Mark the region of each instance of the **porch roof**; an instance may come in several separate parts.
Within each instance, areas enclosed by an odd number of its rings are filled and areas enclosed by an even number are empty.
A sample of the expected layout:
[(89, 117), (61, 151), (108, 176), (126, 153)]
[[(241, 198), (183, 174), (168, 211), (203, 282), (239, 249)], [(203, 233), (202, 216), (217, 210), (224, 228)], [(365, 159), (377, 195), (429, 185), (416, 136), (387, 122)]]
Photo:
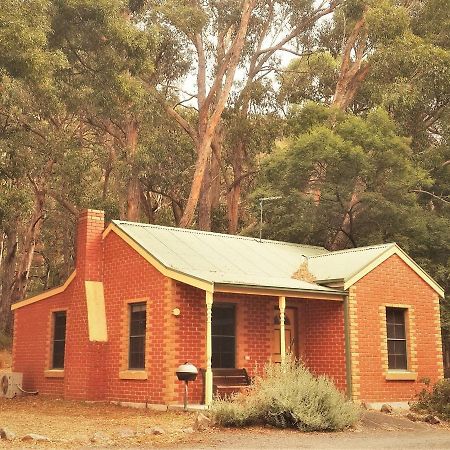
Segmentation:
[(122, 221), (112, 221), (115, 225), (143, 249), (167, 268), (180, 273), (215, 284), (290, 290), (336, 294), (342, 291), (317, 284), (293, 278), (294, 274), (309, 256), (329, 253), (325, 248), (320, 247), (253, 238), (146, 224)]

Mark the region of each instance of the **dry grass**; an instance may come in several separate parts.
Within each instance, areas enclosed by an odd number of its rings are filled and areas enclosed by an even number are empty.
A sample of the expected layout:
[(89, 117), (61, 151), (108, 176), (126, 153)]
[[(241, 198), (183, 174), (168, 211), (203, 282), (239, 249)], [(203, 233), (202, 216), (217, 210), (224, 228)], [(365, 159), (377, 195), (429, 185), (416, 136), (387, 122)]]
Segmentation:
[[(170, 446), (188, 442), (192, 439), (196, 439), (198, 433), (186, 432), (186, 428), (192, 427), (195, 419), (195, 413), (173, 412), (160, 412), (122, 407), (109, 404), (79, 402), (55, 399), (42, 396), (17, 398), (12, 400), (0, 399), (0, 427), (5, 427), (17, 434), (17, 440), (10, 442), (0, 441), (0, 447), (17, 447), (24, 448), (24, 443), (19, 439), (29, 433), (34, 433), (44, 435), (51, 439), (51, 443), (33, 444), (40, 447), (63, 448), (78, 448), (82, 446), (105, 446), (100, 443), (94, 444), (89, 439), (97, 432), (102, 432), (110, 436), (113, 442), (108, 445), (113, 447)], [(166, 432), (161, 435), (152, 435), (144, 434), (144, 430), (156, 426), (163, 428)], [(131, 429), (138, 434), (130, 438), (122, 438), (118, 436), (122, 429)], [(25, 446), (30, 447), (28, 441)]]

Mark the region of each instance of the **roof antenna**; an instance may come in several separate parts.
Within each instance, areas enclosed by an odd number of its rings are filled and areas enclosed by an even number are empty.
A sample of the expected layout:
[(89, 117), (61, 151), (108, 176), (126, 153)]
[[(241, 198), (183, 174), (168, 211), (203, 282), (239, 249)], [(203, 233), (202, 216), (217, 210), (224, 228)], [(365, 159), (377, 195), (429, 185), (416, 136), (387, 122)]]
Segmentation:
[(277, 200), (283, 198), (280, 196), (276, 196), (272, 197), (259, 198), (260, 208), (260, 224), (259, 237), (259, 241), (262, 242), (262, 236), (263, 216), (263, 202), (268, 201)]

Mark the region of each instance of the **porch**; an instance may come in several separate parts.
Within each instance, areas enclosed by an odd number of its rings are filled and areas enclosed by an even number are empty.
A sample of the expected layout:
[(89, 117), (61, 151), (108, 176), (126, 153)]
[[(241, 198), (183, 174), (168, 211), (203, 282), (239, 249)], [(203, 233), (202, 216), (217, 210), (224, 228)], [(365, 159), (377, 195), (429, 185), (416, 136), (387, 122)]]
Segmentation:
[(324, 374), (333, 379), (338, 388), (345, 391), (348, 384), (347, 379), (346, 360), (344, 298), (342, 294), (292, 293), (277, 296), (270, 292), (266, 293), (258, 292), (217, 292), (213, 294), (206, 291), (206, 360), (204, 378), (204, 400), (206, 405), (210, 404), (214, 395), (223, 381), (225, 370), (245, 369), (250, 378), (260, 373), (268, 360), (281, 364), (289, 353), (300, 359), (315, 375)]

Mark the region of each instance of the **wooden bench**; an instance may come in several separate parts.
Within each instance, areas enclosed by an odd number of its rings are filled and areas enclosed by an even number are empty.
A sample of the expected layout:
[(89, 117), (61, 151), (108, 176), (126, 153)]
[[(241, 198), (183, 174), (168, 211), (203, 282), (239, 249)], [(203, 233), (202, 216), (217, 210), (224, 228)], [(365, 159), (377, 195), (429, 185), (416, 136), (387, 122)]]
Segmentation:
[(213, 392), (215, 396), (222, 397), (226, 397), (242, 391), (251, 384), (251, 380), (247, 373), (246, 369), (242, 368), (243, 369), (212, 369), (213, 373)]

